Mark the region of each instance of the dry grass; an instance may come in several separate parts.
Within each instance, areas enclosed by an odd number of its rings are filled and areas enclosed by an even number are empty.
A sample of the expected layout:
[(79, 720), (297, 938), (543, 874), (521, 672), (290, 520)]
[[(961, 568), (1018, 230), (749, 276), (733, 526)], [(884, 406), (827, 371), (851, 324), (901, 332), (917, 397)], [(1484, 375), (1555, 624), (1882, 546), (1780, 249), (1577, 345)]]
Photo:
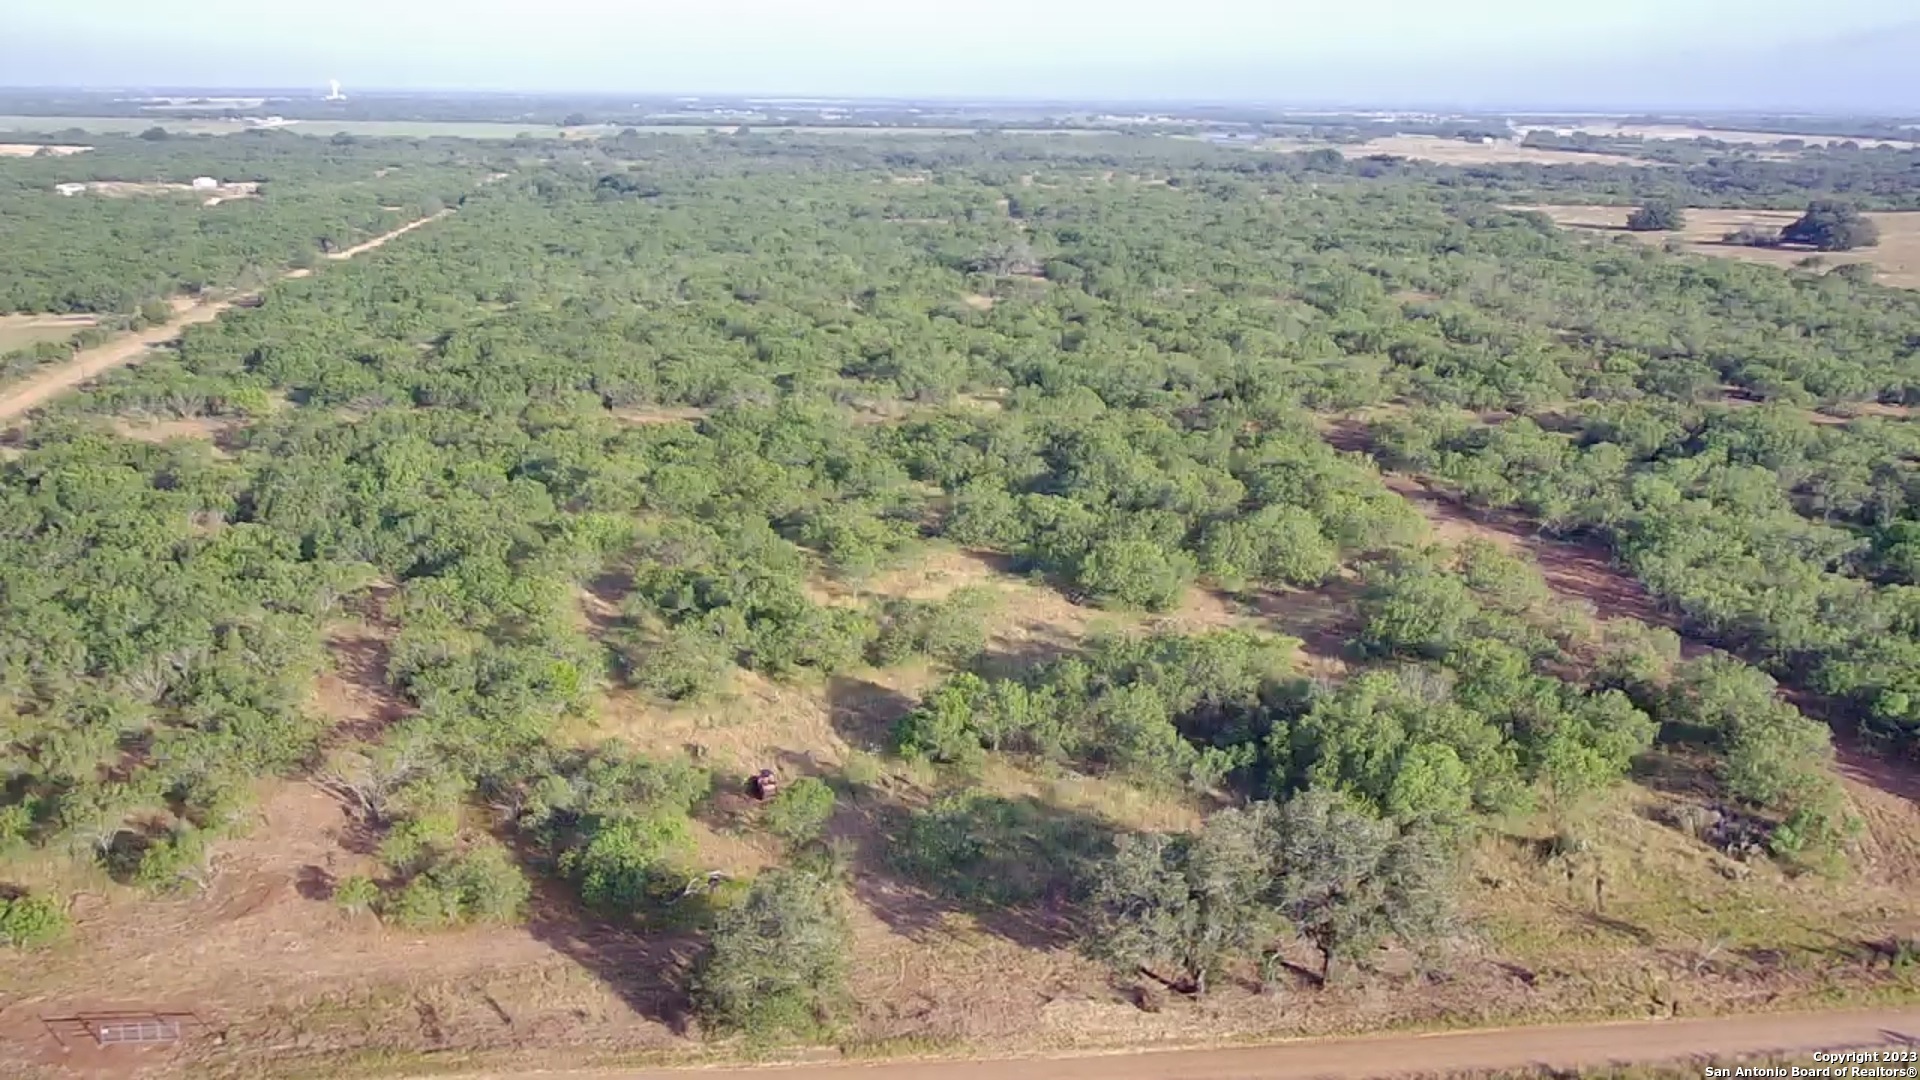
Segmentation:
[(1560, 165), (1605, 165), (1656, 166), (1656, 162), (1614, 154), (1588, 153), (1523, 147), (1516, 142), (1501, 140), (1488, 144), (1431, 136), (1400, 135), (1371, 140), (1360, 144), (1344, 144), (1334, 147), (1349, 159), (1383, 154), (1446, 165), (1520, 164)]
[(1775, 210), (1688, 209), (1686, 230), (1676, 234), (1659, 232), (1637, 233), (1624, 229), (1631, 207), (1577, 205), (1513, 206), (1516, 211), (1543, 213), (1563, 227), (1592, 234), (1630, 236), (1648, 243), (1662, 243), (1675, 238), (1688, 253), (1725, 258), (1788, 269), (1817, 254), (1828, 268), (1858, 262), (1874, 263), (1880, 284), (1902, 288), (1920, 288), (1920, 212), (1871, 212), (1866, 215), (1880, 227), (1881, 241), (1877, 247), (1844, 253), (1824, 254), (1801, 249), (1767, 249), (1722, 243), (1723, 235), (1748, 225), (1775, 231), (1801, 217), (1799, 212)]
[(80, 331), (97, 324), (97, 317), (90, 315), (62, 315), (16, 314), (12, 315), (0, 315), (0, 353), (28, 347), (43, 342), (67, 340)]
[(707, 415), (707, 410), (695, 407), (657, 406), (636, 406), (609, 410), (609, 415), (618, 422), (637, 425), (650, 425), (680, 423), (696, 423)]
[(111, 422), (115, 432), (123, 438), (156, 444), (176, 440), (204, 442), (214, 444), (218, 454), (225, 439), (245, 425), (245, 419), (230, 417), (196, 417), (165, 419), (150, 418), (134, 419), (117, 417)]
[(93, 150), (92, 146), (31, 143), (0, 143), (0, 157), (31, 157), (43, 152), (55, 156), (68, 156)]

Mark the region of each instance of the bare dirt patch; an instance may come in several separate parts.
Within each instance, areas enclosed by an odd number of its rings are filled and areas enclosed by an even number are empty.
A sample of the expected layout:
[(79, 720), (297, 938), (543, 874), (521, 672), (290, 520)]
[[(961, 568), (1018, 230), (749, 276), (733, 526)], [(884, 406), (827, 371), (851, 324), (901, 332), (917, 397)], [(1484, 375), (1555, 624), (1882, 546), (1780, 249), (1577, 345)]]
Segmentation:
[(53, 156), (67, 156), (91, 151), (94, 147), (83, 145), (71, 145), (28, 143), (0, 143), (0, 157), (32, 157), (43, 153)]
[(1521, 164), (1560, 165), (1620, 165), (1655, 167), (1661, 163), (1615, 154), (1578, 152), (1524, 147), (1513, 141), (1498, 140), (1488, 143), (1419, 135), (1397, 135), (1355, 144), (1341, 144), (1333, 147), (1349, 158), (1388, 155), (1447, 165)]
[(982, 311), (991, 310), (995, 303), (994, 297), (978, 294), (969, 294), (963, 297), (963, 301), (968, 307)]
[(695, 407), (659, 406), (635, 406), (609, 410), (609, 416), (622, 423), (637, 425), (652, 425), (682, 423), (694, 424), (709, 414), (707, 410)]
[(1544, 213), (1561, 227), (1592, 234), (1630, 236), (1648, 243), (1663, 243), (1674, 238), (1689, 253), (1790, 269), (1815, 256), (1826, 269), (1864, 261), (1875, 265), (1879, 283), (1894, 287), (1920, 289), (1920, 211), (1870, 212), (1865, 215), (1879, 226), (1882, 240), (1876, 247), (1841, 253), (1820, 253), (1804, 249), (1760, 248), (1724, 243), (1722, 237), (1747, 225), (1775, 232), (1802, 216), (1795, 210), (1687, 209), (1687, 227), (1679, 233), (1629, 232), (1624, 226), (1632, 207), (1581, 205), (1512, 206), (1515, 211)]
[(1425, 514), (1436, 538), (1450, 545), (1473, 539), (1491, 542), (1507, 552), (1524, 556), (1537, 565), (1549, 587), (1559, 596), (1572, 601), (1602, 619), (1628, 619), (1678, 630), (1678, 623), (1633, 576), (1612, 564), (1610, 553), (1598, 542), (1580, 543), (1544, 537), (1528, 520), (1505, 513), (1472, 507), (1443, 490), (1403, 474), (1385, 474), (1385, 483)]

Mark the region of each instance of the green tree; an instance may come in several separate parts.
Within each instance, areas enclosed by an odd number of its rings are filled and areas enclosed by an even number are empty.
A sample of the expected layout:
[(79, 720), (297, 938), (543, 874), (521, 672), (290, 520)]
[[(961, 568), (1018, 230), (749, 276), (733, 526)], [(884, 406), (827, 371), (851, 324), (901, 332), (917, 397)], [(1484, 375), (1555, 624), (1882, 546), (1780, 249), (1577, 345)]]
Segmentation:
[(67, 915), (59, 903), (50, 897), (31, 894), (22, 894), (0, 900), (0, 943), (16, 948), (37, 948), (57, 942), (69, 932), (70, 924)]
[(352, 875), (338, 881), (331, 894), (334, 903), (349, 914), (361, 914), (374, 909), (380, 898), (380, 889), (372, 879), (364, 875)]
[(846, 996), (845, 984), (851, 940), (840, 884), (808, 872), (791, 869), (771, 869), (759, 875), (739, 903), (718, 913), (706, 950), (693, 973), (692, 992), (699, 1014), (715, 1031), (738, 1033), (758, 1042), (815, 1037), (829, 1029)]
[(1878, 245), (1879, 227), (1852, 205), (1832, 200), (1814, 200), (1803, 217), (1782, 229), (1779, 240), (1783, 243), (1807, 245), (1821, 251), (1846, 251)]
[(1194, 560), (1188, 554), (1145, 539), (1111, 538), (1096, 543), (1081, 562), (1076, 576), (1079, 584), (1094, 595), (1127, 606), (1153, 611), (1166, 611), (1178, 606), (1195, 574)]
[(1270, 913), (1261, 900), (1272, 884), (1272, 805), (1263, 803), (1248, 809), (1222, 811), (1209, 818), (1198, 835), (1123, 836), (1113, 856), (1093, 868), (1092, 899), (1096, 912), (1086, 940), (1089, 951), (1125, 972), (1140, 971), (1174, 986), (1205, 995), (1210, 981), (1229, 963), (1248, 954), (1271, 927)]
[(1685, 228), (1685, 213), (1680, 205), (1668, 199), (1654, 199), (1646, 202), (1630, 214), (1627, 220), (1627, 229), (1637, 232), (1660, 231), (1679, 231)]
[(1446, 927), (1451, 900), (1448, 861), (1434, 838), (1420, 831), (1399, 832), (1391, 823), (1375, 818), (1336, 793), (1316, 789), (1297, 796), (1280, 807), (1276, 825), (1275, 876), (1267, 899), (1322, 955), (1322, 982), (1333, 979), (1335, 960), (1354, 961), (1390, 935), (1414, 947), (1434, 938)]
[(819, 837), (835, 808), (835, 797), (832, 787), (818, 777), (802, 777), (781, 788), (767, 808), (762, 820), (768, 830), (793, 845), (805, 844)]

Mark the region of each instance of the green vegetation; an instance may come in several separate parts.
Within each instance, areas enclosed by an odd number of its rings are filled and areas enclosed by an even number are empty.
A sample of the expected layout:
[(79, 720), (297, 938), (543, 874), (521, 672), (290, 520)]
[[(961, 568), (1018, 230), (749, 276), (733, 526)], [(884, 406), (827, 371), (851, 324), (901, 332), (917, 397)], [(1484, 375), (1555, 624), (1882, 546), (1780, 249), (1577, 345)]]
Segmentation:
[[(233, 284), (462, 194), (460, 213), (327, 273), (284, 281), (159, 355), (31, 418), (0, 462), (0, 848), (66, 854), (153, 894), (198, 889), (262, 779), (311, 778), (351, 808), (372, 862), (335, 888), (339, 907), (421, 930), (523, 920), (537, 879), (614, 926), (703, 938), (690, 985), (707, 1029), (759, 1040), (820, 1039), (844, 1022), (851, 949), (844, 870), (909, 877), (929, 903), (993, 919), (1040, 910), (1118, 966), (1194, 992), (1307, 947), (1336, 982), (1391, 940), (1421, 950), (1444, 935), (1465, 847), (1529, 816), (1572, 827), (1651, 750), (1700, 758), (1707, 798), (1735, 809), (1782, 864), (1839, 870), (1850, 828), (1825, 726), (1798, 711), (1781, 683), (1899, 751), (1920, 745), (1920, 447), (1902, 418), (1819, 423), (1807, 413), (1920, 402), (1920, 298), (1864, 283), (1575, 239), (1505, 205), (1519, 189), (1674, 206), (1712, 201), (1704, 166), (1627, 184), (1606, 167), (1464, 171), (1138, 140), (910, 140), (846, 146), (791, 136), (656, 140), (635, 132), (581, 144), (318, 143), (280, 136), (104, 142), (85, 164), (169, 175), (252, 163), (269, 184), (257, 230), (174, 232), (227, 205), (42, 197), (45, 180), (75, 159), (0, 160), (0, 211), (18, 199), (30, 236), (85, 233), (0, 271), (14, 305), (126, 312), (180, 289)], [(899, 760), (851, 759), (840, 777), (787, 779), (770, 804), (742, 812), (672, 725), (703, 709), (750, 727), (766, 687), (826, 699), (828, 723), (866, 724), (838, 695), (902, 664), (916, 681), (884, 716)], [(1571, 584), (1486, 541), (1441, 544), (1389, 470), (1432, 478), (1442, 498), (1607, 553), (1654, 598), (1636, 612), (1726, 650), (1683, 661), (1673, 634), (1580, 611)], [(986, 587), (909, 600), (885, 584), (939, 543), (1122, 622), (1122, 630), (1061, 641)], [(341, 619), (378, 623), (394, 709), (362, 724), (329, 724), (311, 694)], [(1155, 828), (1052, 796), (1052, 781), (1132, 793), (1192, 812), (1193, 829)], [(1727, 165), (1725, 202), (1814, 189), (1799, 163)], [(221, 443), (124, 438), (126, 418), (220, 421)], [(774, 867), (728, 882), (701, 845), (728, 830)], [(105, 222), (155, 230), (134, 259), (104, 258)], [(610, 694), (656, 711), (614, 733), (593, 723)]]
[(1651, 200), (1629, 214), (1626, 225), (1629, 230), (1638, 232), (1653, 231), (1679, 231), (1685, 228), (1685, 216), (1683, 208), (1669, 200)]
[(1845, 251), (1877, 245), (1879, 238), (1878, 227), (1852, 206), (1828, 200), (1818, 200), (1810, 204), (1805, 216), (1781, 230), (1780, 239), (1782, 243), (1807, 245), (1821, 251)]
[(801, 870), (772, 870), (760, 876), (740, 902), (719, 912), (713, 927), (710, 945), (694, 976), (694, 997), (704, 1019), (721, 1032), (738, 1033), (754, 1041), (817, 1038), (831, 1029), (836, 1012), (844, 1006), (849, 933), (838, 884)]
[(70, 930), (69, 921), (63, 908), (50, 897), (27, 894), (19, 894), (0, 900), (0, 943), (15, 948), (35, 948), (53, 944), (67, 935)]

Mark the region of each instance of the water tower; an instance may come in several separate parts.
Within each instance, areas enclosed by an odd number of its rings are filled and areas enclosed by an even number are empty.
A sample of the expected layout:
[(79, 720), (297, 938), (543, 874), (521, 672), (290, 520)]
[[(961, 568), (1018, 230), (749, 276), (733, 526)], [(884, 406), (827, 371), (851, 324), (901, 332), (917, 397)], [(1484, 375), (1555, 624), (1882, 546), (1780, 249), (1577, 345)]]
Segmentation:
[(331, 101), (345, 101), (346, 95), (342, 92), (340, 83), (336, 78), (329, 81), (329, 91), (324, 100)]

